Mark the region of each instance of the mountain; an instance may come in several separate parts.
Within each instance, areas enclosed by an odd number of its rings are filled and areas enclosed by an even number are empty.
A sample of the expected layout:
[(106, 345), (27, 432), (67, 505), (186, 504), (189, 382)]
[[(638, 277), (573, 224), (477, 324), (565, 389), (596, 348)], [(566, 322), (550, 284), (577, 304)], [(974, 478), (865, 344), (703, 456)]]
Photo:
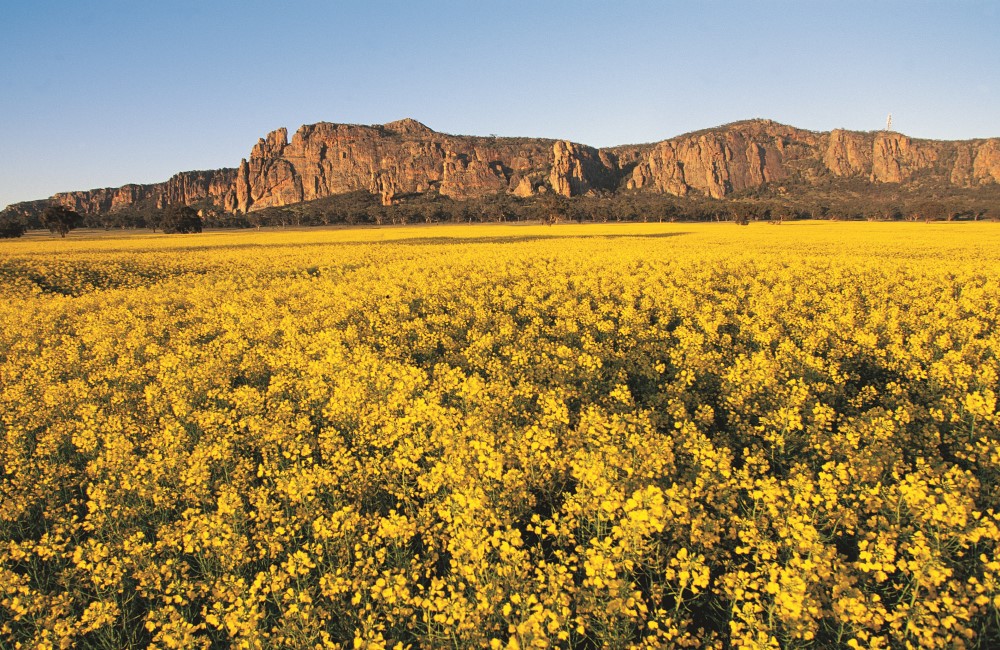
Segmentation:
[(434, 192), (456, 199), (478, 198), (502, 192), (527, 197), (551, 191), (564, 196), (643, 190), (680, 196), (700, 196), (722, 199), (766, 188), (795, 193), (841, 181), (852, 181), (851, 187), (892, 185), (903, 191), (973, 189), (1000, 183), (1000, 138), (948, 141), (915, 139), (896, 132), (810, 131), (760, 119), (737, 122), (648, 144), (599, 149), (563, 140), (464, 136), (439, 133), (411, 118), (379, 126), (321, 123), (301, 126), (289, 141), (286, 128), (277, 129), (258, 141), (237, 168), (179, 173), (163, 183), (60, 193), (48, 199), (8, 206), (9, 213), (28, 215), (56, 202), (86, 214), (105, 214), (128, 209), (160, 209), (180, 203), (237, 215), (362, 190), (379, 196), (386, 206), (406, 196)]

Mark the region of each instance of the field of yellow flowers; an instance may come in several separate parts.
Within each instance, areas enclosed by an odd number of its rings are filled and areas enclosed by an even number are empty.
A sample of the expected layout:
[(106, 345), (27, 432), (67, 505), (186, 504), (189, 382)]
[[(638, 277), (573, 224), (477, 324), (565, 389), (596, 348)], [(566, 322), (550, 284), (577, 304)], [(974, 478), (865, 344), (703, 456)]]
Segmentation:
[(1000, 647), (1000, 386), (1000, 224), (791, 223), (782, 225), (685, 224), (460, 226), (156, 235), (30, 237), (0, 246), (0, 648), (307, 648), (976, 647)]

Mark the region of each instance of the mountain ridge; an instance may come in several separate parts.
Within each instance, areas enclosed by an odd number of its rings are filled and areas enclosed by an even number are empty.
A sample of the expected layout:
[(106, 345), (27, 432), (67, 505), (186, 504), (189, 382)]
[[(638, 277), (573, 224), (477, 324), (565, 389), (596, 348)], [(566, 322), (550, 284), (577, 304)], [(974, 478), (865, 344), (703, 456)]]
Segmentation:
[(565, 197), (635, 191), (724, 199), (767, 187), (804, 188), (834, 179), (850, 179), (874, 186), (895, 184), (901, 188), (971, 189), (1000, 183), (1000, 138), (941, 140), (913, 138), (894, 131), (808, 130), (761, 118), (743, 120), (682, 134), (655, 142), (599, 148), (562, 139), (456, 135), (439, 132), (410, 117), (383, 124), (368, 125), (319, 122), (300, 126), (289, 139), (288, 128), (277, 128), (258, 140), (237, 167), (180, 172), (163, 182), (57, 193), (50, 198), (12, 204), (4, 212), (28, 215), (56, 202), (84, 214), (107, 214), (139, 207), (158, 210), (180, 204), (236, 215), (358, 191), (373, 193), (387, 206), (407, 196), (434, 192), (459, 200), (505, 193), (524, 198), (552, 192)]

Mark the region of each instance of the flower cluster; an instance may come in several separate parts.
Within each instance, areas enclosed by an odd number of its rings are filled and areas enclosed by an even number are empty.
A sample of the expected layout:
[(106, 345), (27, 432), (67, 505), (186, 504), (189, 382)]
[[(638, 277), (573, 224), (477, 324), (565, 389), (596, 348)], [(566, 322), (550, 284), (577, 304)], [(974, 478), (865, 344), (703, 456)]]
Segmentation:
[(313, 648), (990, 647), (1000, 644), (1000, 230), (994, 224), (793, 224), (739, 228), (710, 224), (606, 226), (498, 226), (212, 234), (195, 241), (143, 237), (5, 244), (0, 251), (0, 545), (0, 646), (14, 648)]

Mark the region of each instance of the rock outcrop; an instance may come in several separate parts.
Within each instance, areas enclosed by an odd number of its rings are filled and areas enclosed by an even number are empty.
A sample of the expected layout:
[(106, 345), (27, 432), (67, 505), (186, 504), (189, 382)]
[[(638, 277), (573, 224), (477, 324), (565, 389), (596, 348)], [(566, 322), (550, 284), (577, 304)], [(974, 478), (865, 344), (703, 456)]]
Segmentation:
[[(833, 178), (856, 179), (864, 182), (905, 184), (915, 182), (965, 188), (1000, 183), (1000, 138), (951, 142), (913, 139), (895, 132), (862, 133), (838, 129), (825, 133), (803, 130), (765, 120), (749, 120), (672, 138), (658, 143), (599, 149), (563, 140), (459, 136), (439, 133), (411, 118), (378, 126), (322, 123), (301, 126), (289, 140), (286, 128), (277, 129), (258, 141), (236, 169), (183, 172), (162, 183), (56, 194), (47, 203), (58, 202), (82, 213), (105, 213), (137, 206), (161, 208), (180, 203), (206, 205), (232, 213), (243, 213), (361, 190), (380, 196), (387, 205), (413, 194), (433, 192), (461, 200), (505, 192), (525, 198), (550, 189), (563, 197), (628, 189), (661, 192), (679, 196), (697, 194), (718, 198), (770, 184), (814, 183)], [(26, 202), (22, 211), (43, 203)]]
[(889, 132), (874, 135), (872, 162), (872, 170), (870, 176), (871, 182), (894, 183), (901, 183), (910, 179), (916, 172), (933, 169), (939, 156), (939, 144), (926, 141), (916, 145), (910, 138), (897, 133)]
[(977, 149), (972, 168), (972, 184), (1000, 183), (1000, 139), (990, 139), (981, 144)]
[(617, 183), (618, 164), (614, 154), (566, 141), (556, 141), (553, 146), (551, 169), (549, 176), (549, 184), (555, 193), (567, 197), (585, 194), (593, 190), (614, 190)]
[(233, 186), (237, 169), (227, 168), (216, 170), (180, 172), (161, 184), (131, 184), (120, 187), (57, 193), (49, 201), (61, 204), (82, 214), (103, 214), (142, 205), (157, 209), (179, 204), (188, 205), (204, 203), (220, 206), (232, 204)]
[(804, 132), (771, 122), (761, 120), (741, 124), (739, 128), (731, 128), (688, 135), (659, 143), (636, 165), (626, 187), (637, 189), (651, 187), (662, 192), (683, 196), (694, 190), (715, 198), (721, 198), (732, 193), (783, 179), (789, 174), (785, 166), (787, 145), (790, 139), (801, 140)]
[(693, 191), (716, 198), (767, 184), (788, 181), (811, 183), (826, 175), (843, 178), (856, 177), (875, 183), (906, 184), (918, 178), (944, 186), (969, 187), (1000, 181), (1000, 139), (954, 142), (913, 139), (895, 132), (862, 133), (837, 129), (825, 134), (797, 129), (765, 120), (752, 120), (659, 142), (641, 155), (626, 181), (626, 188), (646, 188), (681, 196)]
[(873, 152), (872, 140), (867, 134), (836, 129), (831, 131), (827, 139), (826, 145), (823, 149), (822, 162), (829, 171), (839, 177), (855, 176), (871, 169)]
[[(289, 143), (284, 129), (273, 132), (254, 146), (249, 159), (241, 162), (236, 178), (233, 209), (242, 212), (305, 201), (357, 190), (365, 190), (378, 195), (386, 205), (404, 195), (435, 190), (444, 195), (460, 199), (476, 197), (503, 191), (533, 192), (530, 181), (525, 185), (524, 176), (544, 170), (551, 164), (551, 141), (507, 138), (476, 138), (440, 134), (411, 118), (384, 125), (368, 126), (322, 123), (300, 127)], [(604, 171), (586, 165), (596, 173)], [(607, 184), (603, 177), (597, 184)]]

